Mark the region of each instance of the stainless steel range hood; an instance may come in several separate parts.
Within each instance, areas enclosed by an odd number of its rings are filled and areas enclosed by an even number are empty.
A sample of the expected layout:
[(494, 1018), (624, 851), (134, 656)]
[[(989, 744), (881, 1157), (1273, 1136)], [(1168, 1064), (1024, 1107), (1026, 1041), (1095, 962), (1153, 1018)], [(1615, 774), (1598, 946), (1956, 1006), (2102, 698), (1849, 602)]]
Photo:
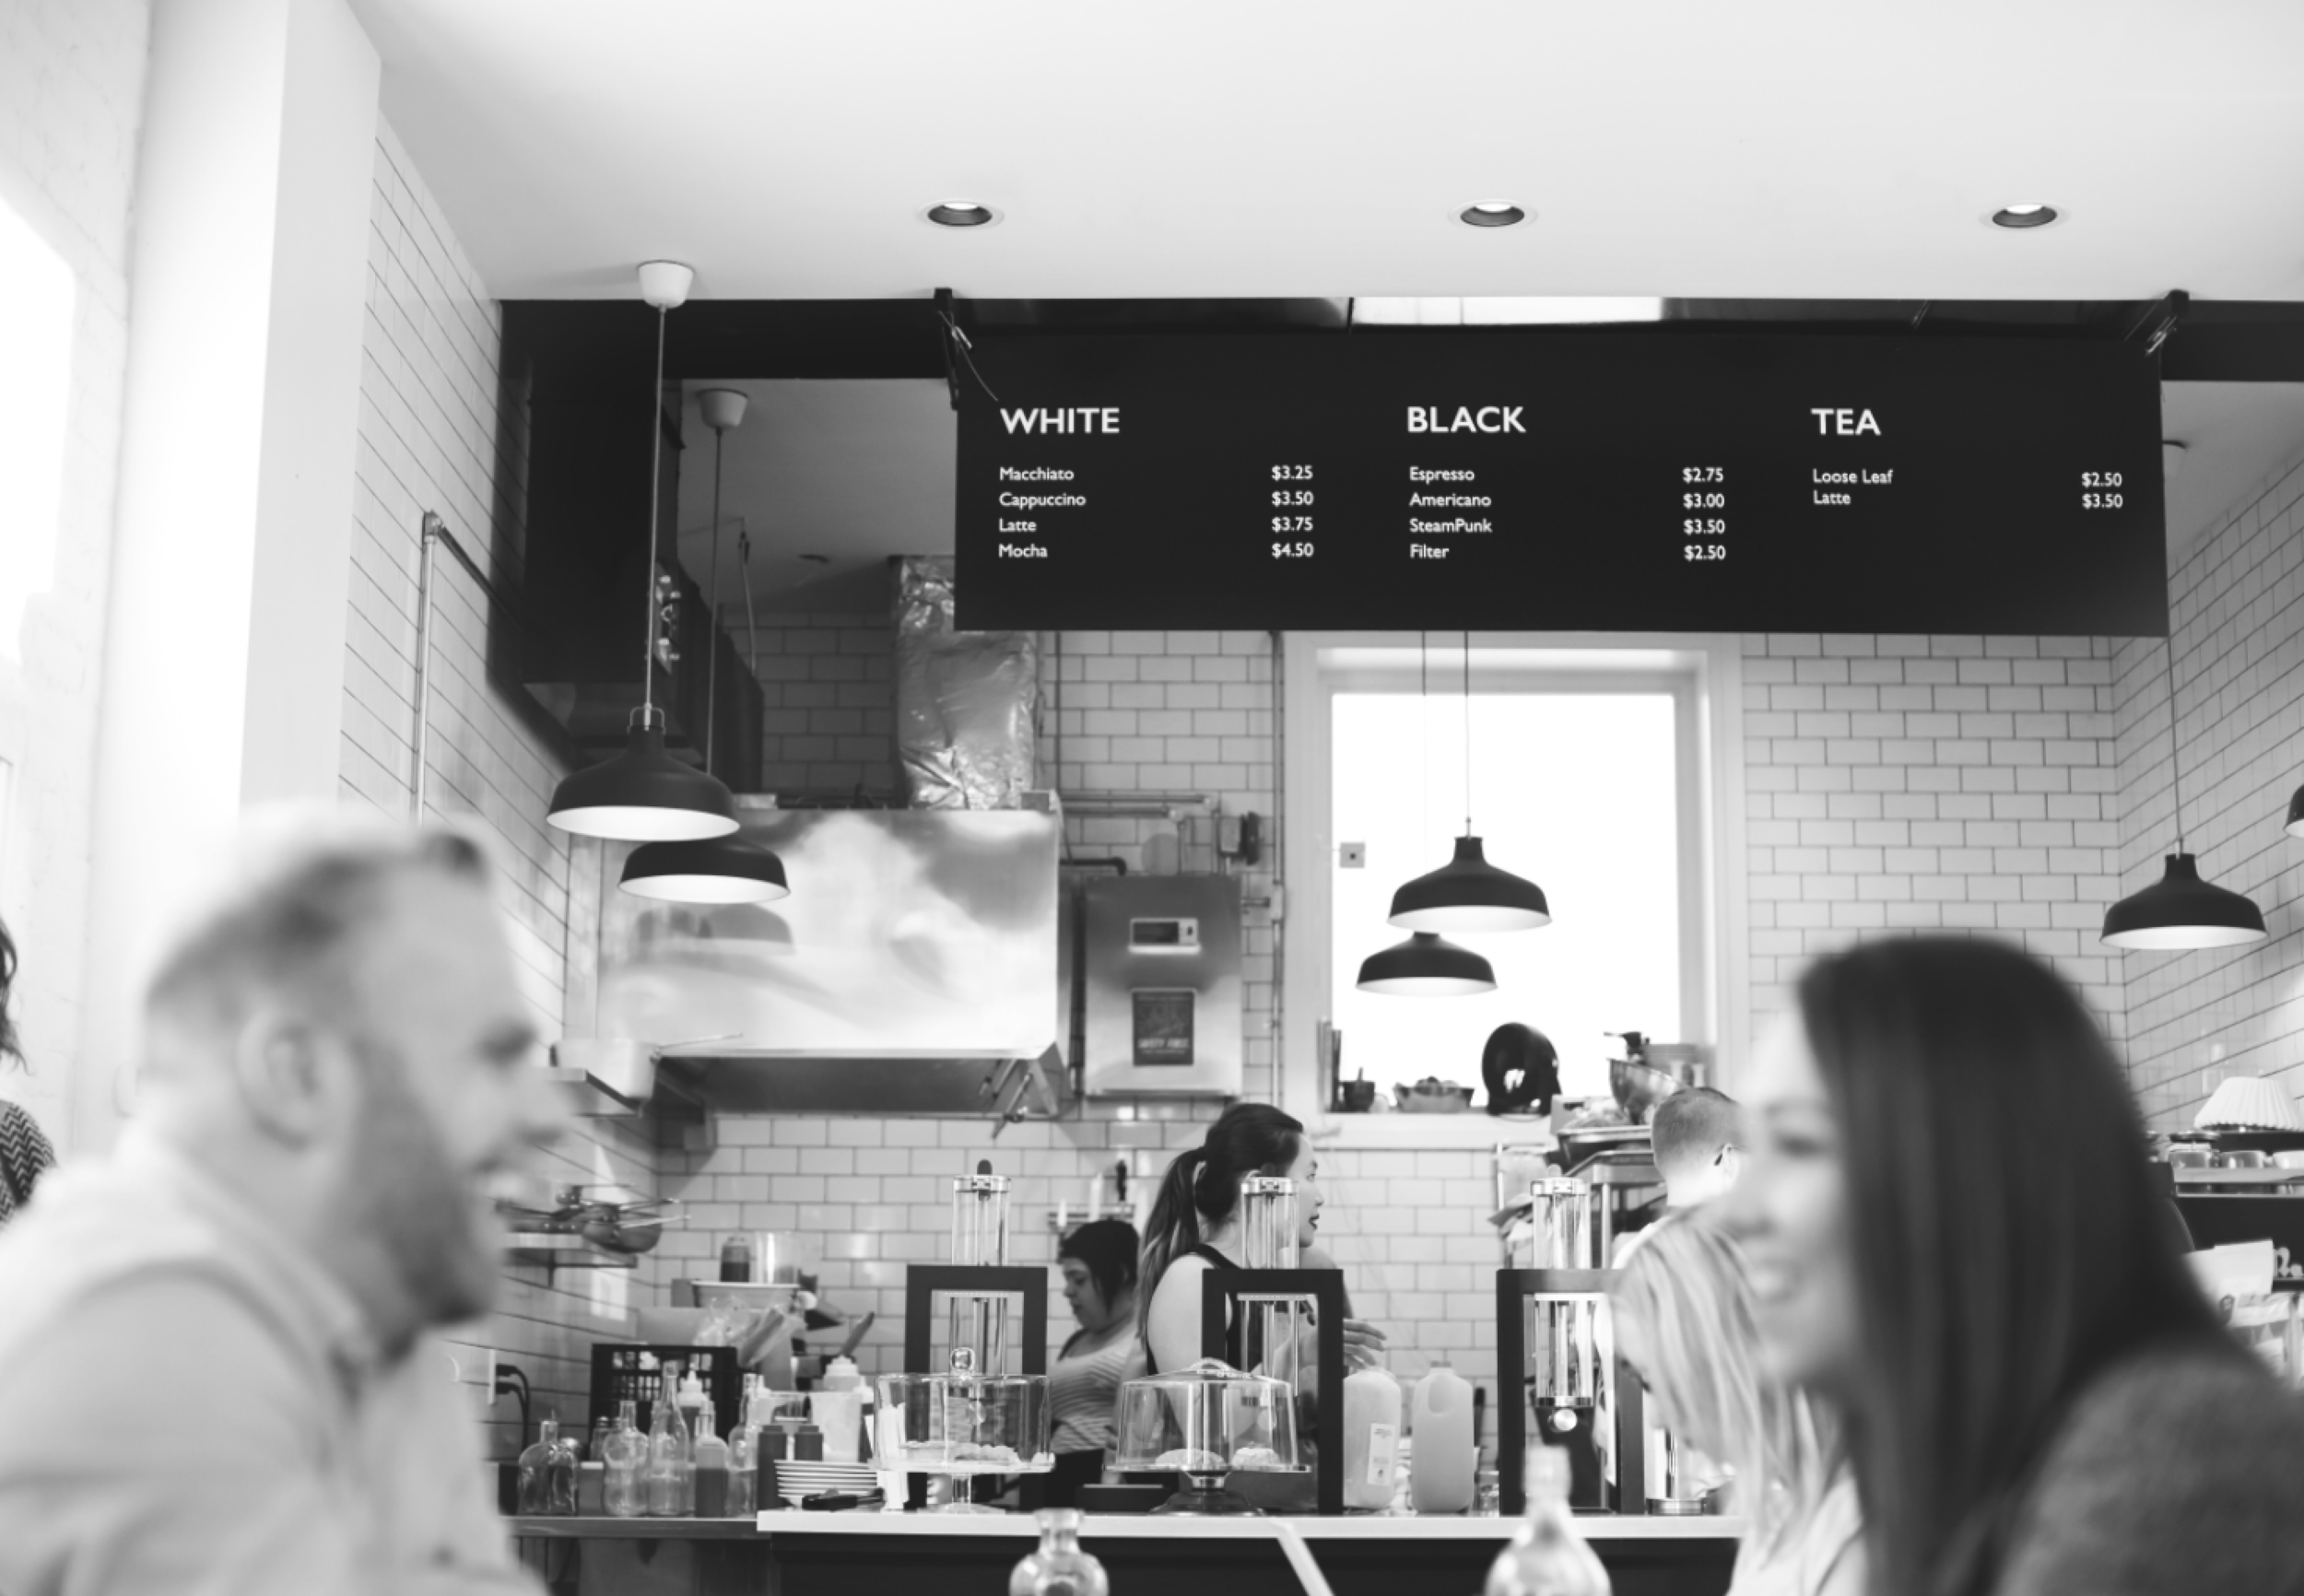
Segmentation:
[(1060, 1115), (1072, 1100), (1068, 1072), (1060, 1050), (1052, 1045), (1035, 1060), (911, 1056), (799, 1058), (684, 1056), (664, 1060), (659, 1072), (662, 1087), (713, 1110), (730, 1113), (834, 1113), (884, 1116), (990, 1117), (1006, 1122)]
[[(738, 799), (742, 835), (775, 849), (784, 860), (793, 895), (770, 906), (664, 904), (605, 891), (600, 940), (598, 1034), (656, 1040), (725, 1034), (735, 1040), (661, 1060), (659, 1089), (723, 1112), (1040, 1117), (1060, 1111), (1067, 1099), (1057, 956), (1057, 862), (1061, 824), (1052, 810), (777, 811), (770, 800)], [(605, 849), (606, 879), (615, 880), (625, 849)]]

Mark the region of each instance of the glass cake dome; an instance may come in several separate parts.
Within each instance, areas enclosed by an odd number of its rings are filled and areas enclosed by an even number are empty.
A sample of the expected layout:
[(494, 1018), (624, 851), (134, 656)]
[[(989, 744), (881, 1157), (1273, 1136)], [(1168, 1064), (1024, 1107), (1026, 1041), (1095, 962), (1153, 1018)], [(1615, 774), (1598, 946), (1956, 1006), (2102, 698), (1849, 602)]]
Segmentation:
[[(954, 1347), (948, 1373), (885, 1375), (877, 1379), (879, 1402), (876, 1445), (884, 1468), (949, 1476), (958, 1484), (978, 1477), (1046, 1473), (1055, 1462), (1050, 1448), (1051, 1411), (1048, 1377), (1037, 1375), (981, 1375), (975, 1372), (972, 1348)], [(944, 1511), (993, 1511), (988, 1508), (973, 1508), (963, 1496)]]
[(1180, 1371), (1130, 1380), (1122, 1389), (1117, 1468), (1132, 1472), (1173, 1471), (1184, 1476), (1184, 1487), (1154, 1512), (1181, 1515), (1255, 1514), (1261, 1511), (1225, 1484), (1233, 1472), (1305, 1474), (1298, 1445), (1295, 1392), (1287, 1381), (1240, 1371), (1217, 1359), (1203, 1359)]

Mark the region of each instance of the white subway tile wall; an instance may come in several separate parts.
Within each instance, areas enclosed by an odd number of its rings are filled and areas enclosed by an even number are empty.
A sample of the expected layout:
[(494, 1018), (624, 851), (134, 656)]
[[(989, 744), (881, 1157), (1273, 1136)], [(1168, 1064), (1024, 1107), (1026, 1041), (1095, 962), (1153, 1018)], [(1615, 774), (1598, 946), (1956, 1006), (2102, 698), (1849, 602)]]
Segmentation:
[(0, 1093), (27, 1106), (65, 1156), (80, 1144), (69, 1112), (80, 1039), (97, 717), (127, 356), (130, 216), (149, 29), (149, 0), (31, 0), (0, 7), (0, 202), (56, 253), (74, 276), (75, 303), (18, 305), (18, 313), (72, 316), (70, 386), (56, 395), (67, 407), (64, 471), (50, 588), (28, 604), (20, 636), (0, 641), (0, 762), (9, 767), (0, 815), (0, 915), (18, 943), (22, 963), (10, 999), (30, 1070), (0, 1069)]
[(2170, 771), (2168, 653), (2157, 640), (2125, 642), (2114, 657), (2122, 816), (2118, 856), (2123, 894), (2156, 882), (2177, 840), (2171, 775), (2181, 783), (2183, 838), (2207, 880), (2253, 898), (2272, 935), (2252, 947), (2185, 953), (2124, 952), (2129, 1067), (2149, 1124), (2189, 1129), (2200, 1105), (2225, 1074), (2254, 1074), (2275, 1080), (2293, 1096), (2304, 1083), (2304, 843), (2282, 830), (2289, 797), (2304, 780), (2304, 453), (2272, 473), (2218, 529), (2192, 547), (2171, 571), (2170, 594), (2179, 766)]
[(2081, 989), (2117, 1040), (2126, 1022), (2119, 964), (2096, 938), (2106, 907), (2118, 897), (2119, 794), (2110, 641), (2086, 638), (1772, 635), (1745, 638), (1744, 719), (1752, 1010), (1756, 1029), (1785, 1006), (1800, 968), (1817, 954), (1870, 937), (1923, 930), (1997, 934), (2050, 959)]
[[(2117, 1030), (2124, 1016), (2118, 970), (2093, 935), (2116, 886), (2117, 803), (2110, 644), (2100, 640), (1783, 636), (1745, 640), (1746, 784), (1756, 1016), (1777, 1008), (1804, 958), (1866, 935), (1939, 927), (2007, 936), (2055, 960)], [(1122, 1106), (1097, 1101), (1079, 1123), (1011, 1127), (996, 1144), (974, 1122), (789, 1118), (723, 1121), (723, 1147), (667, 1177), (667, 1193), (694, 1197), (715, 1224), (800, 1230), (821, 1250), (827, 1294), (845, 1308), (882, 1314), (862, 1351), (867, 1368), (892, 1369), (899, 1352), (902, 1265), (946, 1257), (950, 1181), (982, 1154), (1017, 1179), (1012, 1194), (1015, 1261), (1052, 1263), (1054, 1204), (1084, 1205), (1093, 1179), (1124, 1160), (1145, 1204), (1170, 1156), (1201, 1136), (1209, 1105)], [(1116, 792), (1207, 792), (1230, 812), (1273, 813), (1277, 757), (1270, 638), (1264, 633), (1044, 633), (1042, 764), (1070, 798)], [(1328, 1150), (1321, 1162), (1330, 1197), (1322, 1240), (1347, 1270), (1358, 1312), (1388, 1329), (1395, 1371), (1413, 1377), (1443, 1352), (1474, 1379), (1494, 1380), (1492, 1170), (1482, 1152)], [(1252, 914), (1251, 1097), (1272, 1092), (1271, 928)], [(1099, 815), (1076, 801), (1066, 824), (1075, 854), (1119, 856), (1137, 870), (1156, 818)], [(716, 1242), (701, 1224), (664, 1247), (700, 1261)], [(1184, 868), (1211, 868), (1207, 833), (1187, 827)], [(1060, 1343), (1070, 1322), (1051, 1284), (1051, 1338)]]
[[(384, 125), (378, 143), (363, 375), (342, 780), (345, 795), (400, 817), (411, 813), (417, 716), (417, 582), (422, 515), (436, 510), (500, 590), (515, 584), (501, 550), (519, 547), (520, 418), (500, 404), (500, 315), (395, 135)], [(483, 649), (489, 621), (485, 596), (443, 548), (435, 560), (427, 812), (458, 823), (485, 843), (497, 868), (524, 991), (546, 1037), (559, 1035), (566, 991), (571, 845), (543, 819), (559, 767), (486, 676)], [(465, 1381), (482, 1381), (489, 1347), (532, 1380), (536, 1418), (554, 1409), (573, 1425), (587, 1417), (590, 1341), (630, 1334), (629, 1307), (660, 1300), (659, 1265), (648, 1258), (629, 1276), (508, 1266), (500, 1311), (458, 1334)], [(653, 1191), (657, 1150), (628, 1124), (588, 1119), (549, 1157), (555, 1182), (611, 1183)], [(507, 1397), (490, 1414), (490, 1446), (499, 1457), (512, 1454), (518, 1407)], [(596, 872), (597, 850), (578, 847), (575, 857)]]
[[(892, 618), (883, 615), (773, 615), (761, 617), (757, 674), (763, 692), (763, 755), (761, 787), (771, 792), (864, 795), (891, 800), (900, 796), (895, 762), (892, 668), (894, 641)], [(725, 624), (740, 649), (749, 647), (749, 635), (739, 618)]]

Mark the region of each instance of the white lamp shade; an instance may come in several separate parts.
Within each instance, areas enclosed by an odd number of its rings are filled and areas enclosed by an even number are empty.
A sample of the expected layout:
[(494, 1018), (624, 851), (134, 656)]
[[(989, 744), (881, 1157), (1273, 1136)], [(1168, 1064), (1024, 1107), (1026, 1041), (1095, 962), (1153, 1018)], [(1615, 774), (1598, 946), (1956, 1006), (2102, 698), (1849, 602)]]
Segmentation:
[(2288, 1092), (2275, 1083), (2253, 1076), (2230, 1076), (2223, 1080), (2195, 1116), (2195, 1129), (2220, 1127), (2288, 1131), (2304, 1130), (2304, 1116)]

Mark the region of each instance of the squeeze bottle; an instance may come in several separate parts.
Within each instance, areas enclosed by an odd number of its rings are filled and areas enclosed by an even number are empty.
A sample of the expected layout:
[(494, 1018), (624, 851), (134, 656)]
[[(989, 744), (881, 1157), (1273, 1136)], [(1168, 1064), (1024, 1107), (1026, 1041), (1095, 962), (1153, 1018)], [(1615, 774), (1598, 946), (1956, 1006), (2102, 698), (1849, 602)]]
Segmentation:
[(1470, 1508), (1473, 1500), (1475, 1450), (1473, 1434), (1473, 1394), (1471, 1386), (1443, 1359), (1437, 1359), (1416, 1386), (1412, 1403), (1415, 1465), (1411, 1482), (1411, 1502), (1418, 1514), (1461, 1513)]

